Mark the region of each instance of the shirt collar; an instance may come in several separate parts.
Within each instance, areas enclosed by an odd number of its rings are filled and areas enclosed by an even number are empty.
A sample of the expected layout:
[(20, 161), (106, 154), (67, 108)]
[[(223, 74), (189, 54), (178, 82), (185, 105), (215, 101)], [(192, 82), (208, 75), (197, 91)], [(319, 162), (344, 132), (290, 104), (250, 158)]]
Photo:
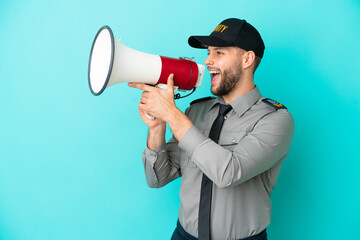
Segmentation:
[[(258, 87), (256, 86), (254, 89), (230, 102), (230, 104), (237, 115), (240, 117), (253, 105), (259, 100), (262, 96)], [(209, 111), (216, 105), (219, 104), (225, 104), (224, 99), (223, 101), (222, 97), (218, 97), (214, 102), (210, 108)]]

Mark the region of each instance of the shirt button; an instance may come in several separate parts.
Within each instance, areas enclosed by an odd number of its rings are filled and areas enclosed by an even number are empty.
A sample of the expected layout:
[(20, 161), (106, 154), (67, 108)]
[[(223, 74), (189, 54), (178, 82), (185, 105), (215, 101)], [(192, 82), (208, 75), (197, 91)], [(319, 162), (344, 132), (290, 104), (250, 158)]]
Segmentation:
[(225, 121), (227, 118), (227, 116), (224, 116)]
[(236, 141), (236, 139), (234, 139), (233, 138), (232, 143), (235, 143)]

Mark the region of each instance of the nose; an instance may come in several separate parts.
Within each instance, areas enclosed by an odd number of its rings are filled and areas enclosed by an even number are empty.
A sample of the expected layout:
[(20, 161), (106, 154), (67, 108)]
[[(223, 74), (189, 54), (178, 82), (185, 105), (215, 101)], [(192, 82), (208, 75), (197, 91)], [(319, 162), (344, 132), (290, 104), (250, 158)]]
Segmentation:
[(210, 53), (207, 58), (206, 58), (204, 63), (206, 64), (204, 65), (210, 66), (214, 64), (213, 60), (212, 59)]

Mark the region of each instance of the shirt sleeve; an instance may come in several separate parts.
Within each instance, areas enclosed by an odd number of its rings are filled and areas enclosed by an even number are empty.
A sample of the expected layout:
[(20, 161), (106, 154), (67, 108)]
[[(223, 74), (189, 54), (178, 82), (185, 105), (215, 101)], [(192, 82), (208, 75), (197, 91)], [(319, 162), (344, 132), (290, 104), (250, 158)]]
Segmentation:
[(195, 127), (190, 128), (184, 135), (179, 143), (179, 147), (187, 152), (192, 161), (220, 188), (224, 188), (237, 185), (271, 168), (288, 155), (294, 132), (294, 125), (293, 118), (287, 110), (278, 110), (267, 115), (258, 121), (253, 130), (246, 134), (231, 151), (225, 148), (206, 137)]
[(155, 188), (159, 188), (163, 186), (181, 176), (180, 163), (180, 150), (177, 145), (179, 144), (174, 140), (170, 140), (169, 143), (163, 145), (153, 150), (146, 148), (143, 153), (143, 162), (146, 178), (147, 183), (149, 187)]

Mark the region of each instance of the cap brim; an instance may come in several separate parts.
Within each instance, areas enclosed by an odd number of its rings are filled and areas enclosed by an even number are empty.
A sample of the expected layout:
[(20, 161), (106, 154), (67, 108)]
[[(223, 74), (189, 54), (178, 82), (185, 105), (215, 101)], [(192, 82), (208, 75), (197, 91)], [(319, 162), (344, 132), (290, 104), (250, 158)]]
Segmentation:
[(190, 36), (188, 40), (189, 45), (192, 47), (196, 48), (200, 48), (204, 49), (209, 47), (208, 46), (220, 47), (233, 46), (235, 45), (233, 44), (232, 44), (216, 37), (212, 36)]

